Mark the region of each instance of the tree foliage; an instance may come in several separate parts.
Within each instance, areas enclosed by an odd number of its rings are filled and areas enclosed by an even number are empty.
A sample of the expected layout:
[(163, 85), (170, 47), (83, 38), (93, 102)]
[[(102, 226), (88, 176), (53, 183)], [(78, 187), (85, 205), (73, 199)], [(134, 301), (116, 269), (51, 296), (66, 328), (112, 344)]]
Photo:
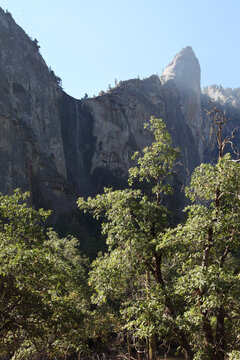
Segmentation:
[[(223, 360), (226, 355), (231, 353), (233, 359), (239, 351), (240, 310), (239, 306), (240, 284), (239, 250), (240, 220), (240, 163), (231, 159), (229, 154), (223, 155), (225, 144), (221, 137), (221, 121), (216, 121), (219, 158), (216, 164), (202, 164), (193, 173), (190, 185), (186, 190), (186, 194), (193, 203), (185, 209), (187, 216), (186, 222), (172, 229), (167, 226), (167, 209), (162, 202), (162, 195), (171, 193), (168, 177), (172, 174), (178, 151), (172, 147), (170, 137), (163, 122), (152, 118), (148, 126), (154, 133), (154, 140), (153, 144), (134, 156), (137, 160), (137, 166), (129, 170), (129, 184), (135, 181), (148, 183), (151, 191), (144, 191), (133, 189), (118, 190), (106, 189), (103, 194), (87, 200), (79, 199), (78, 204), (81, 209), (92, 213), (95, 218), (103, 217), (103, 232), (106, 236), (109, 252), (97, 258), (93, 265), (90, 281), (95, 290), (94, 301), (100, 307), (108, 307), (120, 327), (134, 333), (140, 340), (148, 337), (149, 347), (154, 346), (153, 338), (156, 334), (160, 340), (177, 342), (186, 359)], [(154, 353), (149, 356), (154, 359)]]
[(36, 211), (27, 205), (28, 193), (22, 193), (17, 189), (12, 197), (0, 195), (0, 314), (1, 321), (0, 330), (0, 356), (12, 357), (16, 359), (31, 359), (35, 356), (52, 358), (56, 355), (60, 357), (84, 345), (84, 340), (86, 335), (85, 322), (88, 311), (87, 299), (88, 299), (85, 271), (85, 259), (79, 255), (76, 239), (70, 237), (63, 239), (59, 239), (56, 233), (50, 230), (46, 236), (43, 225), (49, 213), (42, 210)]
[[(222, 139), (221, 131), (225, 120), (219, 111), (214, 116), (215, 135), (219, 149), (219, 158), (215, 164), (201, 164), (193, 173), (186, 194), (191, 204), (185, 208), (186, 221), (173, 228), (169, 226), (166, 196), (172, 193), (170, 177), (174, 174), (179, 150), (173, 147), (170, 136), (162, 120), (152, 118), (146, 128), (153, 132), (154, 140), (152, 144), (134, 155), (136, 166), (129, 170), (129, 188), (122, 190), (105, 189), (104, 193), (92, 198), (78, 200), (79, 208), (102, 220), (102, 231), (107, 240), (108, 252), (99, 255), (92, 265), (88, 281), (86, 276), (87, 260), (80, 254), (78, 241), (70, 236), (62, 239), (52, 230), (45, 231), (44, 223), (50, 213), (42, 210), (36, 211), (27, 205), (29, 195), (18, 190), (11, 196), (0, 196), (0, 357), (16, 359), (65, 359), (85, 348), (89, 339), (101, 339), (106, 346), (113, 332), (121, 332), (127, 341), (130, 359), (133, 345), (140, 352), (145, 346), (150, 360), (156, 359), (156, 338), (159, 344), (174, 342), (187, 360), (224, 360), (228, 355), (231, 360), (239, 359), (240, 350), (240, 267), (239, 263), (240, 249), (240, 163), (224, 153), (225, 147), (230, 142), (232, 150), (232, 138)], [(91, 309), (88, 303), (93, 289)]]
[[(155, 292), (162, 280), (162, 274), (160, 273), (161, 253), (157, 248), (160, 238), (163, 234), (167, 223), (167, 209), (161, 202), (163, 195), (172, 191), (167, 179), (171, 175), (173, 166), (179, 153), (178, 149), (174, 149), (171, 144), (171, 140), (164, 123), (160, 120), (152, 118), (148, 126), (154, 134), (155, 140), (152, 145), (144, 149), (141, 156), (138, 152), (134, 156), (137, 160), (137, 166), (131, 169), (129, 180), (131, 184), (135, 181), (144, 181), (150, 184), (152, 191), (144, 193), (139, 189), (131, 189), (119, 190), (105, 189), (104, 194), (91, 198), (86, 201), (81, 197), (78, 201), (78, 206), (85, 211), (90, 211), (95, 218), (103, 217), (103, 232), (107, 237), (107, 243), (109, 247), (109, 252), (94, 262), (90, 280), (96, 289), (95, 302), (100, 305), (105, 302), (116, 305), (112, 309), (117, 309), (121, 324), (141, 339), (147, 336), (151, 337), (156, 331), (156, 315), (150, 306), (151, 292)], [(146, 284), (146, 275), (149, 271), (151, 275), (151, 283)]]

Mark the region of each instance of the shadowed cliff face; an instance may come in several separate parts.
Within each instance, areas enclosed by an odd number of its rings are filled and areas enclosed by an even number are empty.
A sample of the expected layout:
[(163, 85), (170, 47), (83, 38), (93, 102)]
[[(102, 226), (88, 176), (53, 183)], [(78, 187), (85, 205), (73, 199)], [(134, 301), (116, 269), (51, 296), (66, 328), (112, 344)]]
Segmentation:
[(66, 167), (66, 174), (67, 182), (69, 185), (69, 190), (75, 198), (78, 196), (89, 196), (93, 190), (91, 184), (91, 163), (95, 148), (95, 138), (93, 135), (93, 116), (83, 102), (75, 99), (63, 92), (58, 99), (58, 103), (61, 125), (61, 133), (63, 144)]
[(144, 123), (153, 115), (157, 117), (164, 117), (165, 113), (164, 105), (162, 99), (162, 93), (160, 81), (155, 75), (149, 79), (144, 81), (136, 80), (130, 80), (118, 86), (108, 94), (96, 98), (83, 101), (84, 105), (92, 115), (93, 121), (93, 135), (96, 140), (96, 145), (91, 164), (91, 173), (95, 190), (99, 190), (104, 185), (110, 185), (113, 180), (117, 186), (121, 186), (123, 179), (127, 177), (129, 167), (133, 164), (131, 158), (135, 151), (141, 149), (152, 141), (151, 135), (144, 130)]
[[(204, 114), (210, 99), (216, 101), (234, 117), (234, 126), (238, 125), (240, 118), (239, 91), (226, 95), (210, 87), (203, 96), (200, 89), (200, 68), (198, 60), (190, 47), (185, 48), (175, 56), (172, 63), (167, 66), (160, 78), (155, 75), (143, 80), (135, 79), (123, 82), (107, 93), (91, 99), (77, 100), (63, 92), (56, 82), (56, 79), (46, 65), (39, 52), (37, 46), (14, 21), (10, 15), (0, 9), (0, 119), (1, 123), (0, 140), (0, 192), (10, 193), (17, 187), (31, 191), (33, 204), (38, 207), (50, 208), (54, 210), (55, 218), (76, 208), (76, 197), (93, 195), (101, 191), (104, 186), (125, 187), (129, 167), (133, 165), (131, 158), (134, 152), (150, 144), (152, 140), (151, 134), (144, 130), (143, 125), (152, 116), (164, 119), (171, 134), (175, 146), (179, 146), (182, 151), (181, 165), (178, 175), (174, 180), (177, 195), (171, 200), (173, 209), (183, 206), (184, 198), (180, 188), (188, 182), (191, 173), (201, 161), (210, 161), (212, 154), (209, 150), (209, 122)], [(226, 127), (226, 134), (234, 127)]]
[(164, 89), (158, 76), (153, 76), (144, 80), (130, 80), (116, 86), (113, 90), (106, 94), (95, 98), (78, 101), (64, 94), (59, 101), (60, 116), (62, 125), (62, 135), (64, 147), (68, 180), (74, 187), (75, 193), (85, 196), (98, 193), (106, 186), (121, 187), (125, 185), (129, 167), (133, 165), (131, 158), (134, 152), (152, 143), (152, 135), (144, 130), (144, 123), (149, 120), (151, 116), (164, 119), (171, 134), (175, 146), (179, 146), (182, 150), (182, 161), (181, 177), (182, 184), (186, 182), (189, 174), (199, 163), (199, 156), (192, 132), (185, 119), (177, 90), (175, 92)]
[(74, 190), (76, 194), (85, 196), (99, 192), (104, 186), (113, 185), (117, 187), (122, 186), (126, 179), (130, 165), (132, 165), (131, 157), (135, 151), (141, 149), (145, 146), (150, 143), (152, 139), (149, 133), (145, 132), (142, 125), (153, 115), (160, 117), (165, 116), (164, 105), (162, 99), (161, 84), (157, 76), (153, 77), (144, 81), (136, 80), (130, 80), (118, 86), (109, 93), (92, 99), (81, 100), (76, 100), (63, 93), (59, 100), (59, 109), (62, 128), (62, 136), (66, 161), (67, 177), (68, 181), (74, 186)]
[(57, 101), (59, 91), (58, 87), (53, 80), (45, 63), (38, 51), (36, 44), (27, 36), (21, 28), (16, 25), (10, 14), (6, 14), (0, 9), (0, 44), (1, 48), (0, 57), (0, 120), (1, 124), (0, 141), (0, 190), (5, 193), (10, 193), (17, 187), (31, 191), (33, 204), (53, 208), (58, 213), (62, 211), (62, 201), (68, 207), (68, 200), (64, 189), (67, 187), (66, 178), (66, 166), (61, 135), (61, 131)]

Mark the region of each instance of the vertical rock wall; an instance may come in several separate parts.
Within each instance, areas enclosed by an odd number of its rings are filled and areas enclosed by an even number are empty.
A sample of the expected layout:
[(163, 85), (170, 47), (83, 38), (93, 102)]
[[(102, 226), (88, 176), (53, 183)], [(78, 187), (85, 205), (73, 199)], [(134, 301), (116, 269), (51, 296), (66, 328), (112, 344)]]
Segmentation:
[(63, 201), (67, 205), (65, 189), (67, 185), (66, 180), (66, 167), (61, 134), (61, 130), (57, 100), (60, 91), (40, 54), (37, 46), (14, 21), (11, 16), (0, 9), (0, 121), (1, 125), (0, 132), (0, 190), (5, 193), (10, 193), (17, 187), (31, 191), (33, 203), (37, 206), (53, 208), (56, 214), (62, 211)]
[[(153, 116), (164, 119), (171, 134), (174, 145), (181, 148), (182, 154), (179, 175), (174, 184), (179, 189), (188, 182), (191, 173), (200, 162), (205, 160), (210, 161), (211, 157), (209, 150), (209, 122), (203, 114), (209, 100), (213, 100), (225, 109), (234, 118), (233, 125), (237, 127), (240, 120), (240, 91), (224, 93), (220, 88), (209, 88), (203, 96), (200, 87), (200, 65), (191, 47), (183, 48), (166, 68), (160, 78), (155, 75), (143, 80), (135, 79), (123, 82), (105, 94), (91, 99), (77, 100), (64, 93), (57, 83), (53, 72), (49, 70), (41, 56), (36, 42), (31, 40), (26, 34), (14, 21), (11, 16), (0, 9), (0, 169), (0, 192), (10, 193), (17, 187), (31, 191), (33, 205), (54, 209), (55, 221), (59, 214), (68, 212), (77, 207), (75, 203), (78, 196), (87, 196), (96, 194), (106, 186), (125, 187), (129, 167), (133, 165), (131, 158), (134, 152), (143, 148), (151, 143), (153, 137), (142, 126)], [(173, 203), (182, 202), (183, 195), (173, 198)], [(226, 128), (226, 134), (233, 129), (232, 125)]]

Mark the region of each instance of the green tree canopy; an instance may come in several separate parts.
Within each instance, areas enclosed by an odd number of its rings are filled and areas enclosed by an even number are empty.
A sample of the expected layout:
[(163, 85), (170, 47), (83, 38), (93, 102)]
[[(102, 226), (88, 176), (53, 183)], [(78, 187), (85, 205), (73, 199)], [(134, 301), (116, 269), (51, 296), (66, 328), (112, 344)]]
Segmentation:
[(42, 210), (36, 211), (27, 205), (28, 193), (22, 193), (17, 189), (12, 197), (0, 195), (0, 314), (1, 321), (0, 330), (0, 356), (12, 357), (16, 359), (31, 359), (36, 355), (51, 358), (57, 355), (62, 356), (84, 345), (87, 329), (86, 318), (88, 314), (88, 293), (85, 272), (86, 260), (78, 254), (76, 239), (70, 237), (60, 240), (55, 232), (51, 231), (46, 235), (43, 225), (49, 213)]
[[(120, 321), (127, 328), (135, 333), (140, 339), (146, 336), (151, 337), (157, 332), (157, 315), (148, 304), (156, 305), (156, 301), (151, 302), (151, 294), (156, 293), (156, 289), (163, 284), (161, 269), (162, 254), (158, 247), (159, 241), (165, 231), (167, 224), (167, 209), (162, 203), (162, 195), (171, 193), (171, 188), (167, 180), (173, 171), (173, 166), (180, 151), (172, 147), (170, 136), (162, 120), (151, 118), (150, 122), (146, 127), (152, 131), (155, 139), (151, 146), (144, 149), (142, 154), (137, 153), (133, 156), (137, 161), (137, 166), (130, 169), (129, 182), (142, 181), (149, 183), (151, 190), (144, 193), (140, 190), (131, 189), (119, 190), (105, 189), (104, 194), (91, 198), (86, 201), (81, 197), (78, 201), (78, 206), (85, 211), (90, 211), (95, 218), (103, 217), (102, 231), (107, 237), (107, 243), (109, 247), (109, 252), (94, 262), (90, 280), (96, 291), (95, 301), (99, 304), (106, 302), (116, 304), (115, 309), (119, 309)], [(146, 281), (147, 273), (151, 273), (151, 279)]]
[(107, 307), (118, 320), (118, 325), (132, 332), (141, 339), (148, 338), (150, 358), (154, 359), (154, 337), (157, 333), (159, 340), (177, 342), (187, 360), (223, 360), (226, 355), (232, 353), (232, 358), (237, 356), (239, 349), (240, 310), (239, 306), (240, 284), (239, 250), (240, 212), (240, 163), (231, 159), (230, 154), (223, 155), (225, 144), (221, 137), (221, 122), (216, 122), (219, 149), (219, 158), (216, 164), (202, 164), (193, 173), (190, 185), (186, 192), (193, 204), (186, 208), (187, 221), (173, 229), (167, 228), (167, 209), (162, 203), (162, 195), (171, 193), (171, 189), (167, 179), (171, 175), (179, 151), (172, 147), (170, 137), (163, 122), (152, 118), (149, 125), (154, 134), (153, 144), (135, 155), (138, 165), (130, 170), (129, 184), (136, 180), (148, 183), (151, 191), (144, 192), (134, 189), (117, 190), (105, 189), (104, 194), (85, 200), (81, 198), (78, 202), (79, 208), (92, 213), (95, 218), (103, 217), (103, 232), (107, 238), (109, 252), (97, 258), (93, 265), (90, 281), (95, 290), (94, 301), (99, 306)]

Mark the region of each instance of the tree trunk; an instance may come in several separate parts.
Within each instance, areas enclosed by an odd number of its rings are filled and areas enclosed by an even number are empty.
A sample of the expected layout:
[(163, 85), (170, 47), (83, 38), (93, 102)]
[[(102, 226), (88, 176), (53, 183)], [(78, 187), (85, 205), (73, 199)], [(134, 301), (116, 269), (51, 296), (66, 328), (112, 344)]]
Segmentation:
[[(146, 349), (147, 355), (148, 360), (156, 360), (156, 336), (155, 334), (151, 334), (149, 338)], [(149, 298), (150, 280), (150, 276), (149, 269), (147, 269), (146, 274), (146, 288), (147, 300), (151, 300)], [(150, 324), (151, 323), (147, 324), (150, 325)]]
[(154, 334), (149, 337), (149, 345), (148, 349), (149, 357), (148, 355), (149, 360), (156, 360), (156, 335)]
[(193, 360), (194, 358), (194, 354), (190, 345), (184, 333), (183, 333), (177, 329), (177, 333), (175, 330), (175, 335), (178, 342), (182, 349), (184, 354), (185, 360)]
[(146, 345), (142, 339), (140, 339), (139, 338), (138, 343), (136, 347), (137, 353), (137, 359), (140, 360), (144, 360), (145, 358), (146, 349)]
[(220, 306), (217, 316), (216, 331), (216, 335), (217, 353), (218, 357), (217, 360), (224, 360), (225, 346), (225, 337), (224, 318), (224, 309), (222, 305)]
[(131, 342), (131, 338), (129, 334), (129, 332), (127, 332), (127, 341), (128, 355), (129, 360), (131, 360), (131, 348), (132, 350), (131, 344), (132, 346)]
[(203, 317), (203, 322), (202, 329), (204, 338), (205, 348), (210, 360), (217, 360), (215, 350), (214, 337), (213, 339), (212, 329), (211, 325), (205, 314), (203, 314), (204, 318)]

